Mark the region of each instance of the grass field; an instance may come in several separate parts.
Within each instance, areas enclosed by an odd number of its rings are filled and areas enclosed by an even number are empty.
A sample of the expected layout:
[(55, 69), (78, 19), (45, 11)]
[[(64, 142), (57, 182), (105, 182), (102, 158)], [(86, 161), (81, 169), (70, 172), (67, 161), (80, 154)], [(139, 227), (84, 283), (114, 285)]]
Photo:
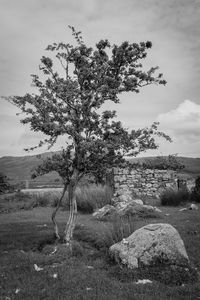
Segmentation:
[[(55, 248), (52, 244), (52, 234), (53, 230), (50, 219), (52, 208), (48, 207), (37, 207), (31, 210), (24, 210), (8, 213), (1, 213), (0, 218), (0, 259), (1, 263), (0, 278), (0, 299), (10, 300), (8, 299), (30, 300), (45, 299), (54, 300), (59, 299), (64, 300), (75, 299), (104, 299), (108, 300), (123, 299), (152, 300), (187, 299), (200, 299), (200, 286), (199, 282), (181, 285), (167, 285), (157, 280), (152, 280), (147, 273), (145, 278), (143, 274), (130, 274), (127, 270), (112, 263), (108, 258), (106, 253), (92, 243), (83, 239), (84, 227), (88, 231), (95, 232), (101, 235), (112, 225), (110, 222), (100, 222), (93, 220), (91, 214), (79, 214), (77, 221), (78, 226), (75, 232), (74, 252), (72, 257), (67, 253), (65, 247), (60, 244), (56, 253), (51, 254)], [(186, 249), (192, 264), (200, 271), (200, 258), (199, 254), (200, 244), (200, 210), (179, 212), (180, 207), (161, 207), (162, 211), (162, 215), (161, 219), (139, 219), (135, 221), (135, 229), (140, 227), (144, 224), (156, 222), (170, 223), (178, 230), (185, 243)], [(68, 215), (68, 211), (60, 211), (58, 218), (59, 226), (63, 229)], [(141, 284), (137, 284), (138, 279), (150, 279), (153, 283)], [(35, 270), (34, 264), (43, 269), (39, 271)]]
[[(0, 195), (0, 213), (4, 212), (11, 212), (21, 210), (30, 210), (36, 207), (55, 207), (62, 193), (63, 188), (46, 188), (44, 189), (35, 189), (21, 190), (23, 191), (13, 193)], [(100, 208), (107, 204), (111, 204), (112, 193), (112, 189), (106, 186), (92, 184), (90, 185), (80, 186), (76, 188), (77, 207), (79, 212), (86, 213), (92, 213), (96, 209)], [(66, 210), (69, 208), (68, 197), (67, 192), (62, 202), (62, 209)]]

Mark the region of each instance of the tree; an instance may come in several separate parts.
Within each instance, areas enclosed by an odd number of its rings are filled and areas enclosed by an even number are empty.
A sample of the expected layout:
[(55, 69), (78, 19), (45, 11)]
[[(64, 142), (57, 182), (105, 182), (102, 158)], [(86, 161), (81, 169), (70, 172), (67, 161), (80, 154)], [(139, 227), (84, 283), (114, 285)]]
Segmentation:
[[(124, 156), (135, 156), (139, 153), (148, 149), (156, 149), (158, 146), (155, 140), (156, 135), (171, 140), (168, 136), (158, 130), (158, 123), (154, 123), (150, 128), (129, 131), (123, 127), (120, 121), (115, 121), (116, 111), (100, 111), (105, 102), (110, 101), (116, 104), (119, 103), (119, 95), (125, 92), (133, 92), (138, 93), (141, 87), (153, 84), (166, 84), (162, 74), (154, 75), (159, 67), (153, 67), (147, 72), (143, 71), (141, 62), (147, 55), (147, 50), (152, 46), (151, 42), (131, 43), (125, 41), (120, 45), (110, 45), (109, 40), (100, 40), (94, 49), (85, 45), (80, 32), (76, 32), (74, 28), (69, 26), (76, 41), (76, 46), (66, 43), (54, 43), (45, 49), (54, 53), (62, 68), (63, 74), (60, 74), (54, 70), (54, 61), (51, 57), (42, 56), (40, 68), (44, 75), (42, 80), (38, 75), (32, 75), (33, 83), (38, 90), (37, 94), (27, 94), (23, 96), (8, 97), (10, 101), (21, 109), (25, 116), (21, 121), (22, 124), (30, 124), (30, 130), (43, 132), (48, 137), (39, 143), (38, 148), (46, 143), (50, 147), (55, 144), (59, 136), (66, 135), (66, 147), (62, 149), (61, 153), (48, 158), (36, 171), (36, 175), (56, 170), (63, 179), (64, 186), (62, 196), (52, 216), (56, 237), (60, 238), (55, 218), (56, 213), (67, 190), (70, 206), (70, 215), (65, 230), (64, 238), (67, 244), (71, 245), (77, 210), (75, 191), (78, 183), (85, 174), (104, 174), (107, 168), (121, 165), (125, 163)], [(32, 146), (29, 150), (36, 148)]]

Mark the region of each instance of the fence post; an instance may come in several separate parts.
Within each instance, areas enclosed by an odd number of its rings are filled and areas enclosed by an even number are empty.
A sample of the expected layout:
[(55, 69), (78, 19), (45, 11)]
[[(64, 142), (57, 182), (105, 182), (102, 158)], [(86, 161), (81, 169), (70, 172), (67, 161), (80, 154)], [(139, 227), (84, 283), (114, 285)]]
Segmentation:
[(25, 180), (25, 188), (28, 189), (29, 189), (29, 180)]

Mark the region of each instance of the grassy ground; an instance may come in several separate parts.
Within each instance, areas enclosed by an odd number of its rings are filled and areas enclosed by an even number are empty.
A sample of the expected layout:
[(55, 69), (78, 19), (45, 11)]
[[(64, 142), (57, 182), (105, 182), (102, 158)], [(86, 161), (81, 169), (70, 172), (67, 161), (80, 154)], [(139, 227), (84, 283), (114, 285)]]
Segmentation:
[[(51, 245), (52, 239), (52, 226), (50, 220), (52, 208), (47, 207), (0, 214), (0, 260), (1, 264), (0, 275), (0, 299), (10, 300), (8, 299), (32, 300), (47, 299), (51, 300), (62, 299), (72, 300), (81, 299), (114, 299), (137, 299), (154, 300), (185, 299), (200, 299), (200, 287), (199, 282), (187, 284), (181, 286), (173, 285), (166, 285), (155, 280), (151, 283), (147, 284), (136, 284), (138, 279), (148, 279), (148, 273), (146, 278), (139, 276), (132, 276), (125, 270), (110, 262), (104, 252), (91, 243), (87, 243), (80, 234), (80, 229), (86, 227), (90, 230), (102, 234), (111, 224), (108, 222), (99, 222), (92, 219), (91, 215), (79, 214), (77, 221), (78, 225), (75, 234), (76, 240), (74, 244), (74, 251), (73, 256), (68, 255), (65, 248), (60, 245), (56, 254), (51, 254), (55, 247)], [(200, 244), (200, 210), (196, 211), (179, 211), (180, 207), (176, 208), (168, 207), (161, 207), (163, 212), (161, 219), (140, 219), (135, 222), (135, 228), (138, 228), (145, 224), (154, 222), (169, 223), (177, 228), (183, 239), (192, 264), (200, 271), (200, 258), (199, 254)], [(67, 211), (61, 211), (58, 216), (59, 225), (63, 230), (68, 213)], [(35, 271), (34, 264), (44, 269), (40, 271)]]

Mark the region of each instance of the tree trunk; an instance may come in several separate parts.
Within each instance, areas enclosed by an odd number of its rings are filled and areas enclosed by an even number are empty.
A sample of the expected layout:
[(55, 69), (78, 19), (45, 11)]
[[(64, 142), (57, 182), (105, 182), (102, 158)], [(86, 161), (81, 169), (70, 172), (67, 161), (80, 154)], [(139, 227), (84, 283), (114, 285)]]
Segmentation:
[(64, 239), (66, 243), (66, 244), (69, 248), (71, 252), (72, 250), (72, 242), (73, 234), (75, 226), (76, 219), (77, 213), (77, 207), (76, 196), (75, 191), (78, 183), (78, 179), (77, 172), (74, 172), (74, 174), (69, 184), (68, 189), (68, 193), (70, 208), (70, 213), (68, 221), (66, 225)]
[(55, 209), (52, 214), (52, 220), (54, 227), (54, 232), (57, 239), (58, 240), (60, 239), (58, 226), (57, 225), (55, 217), (56, 217), (57, 212), (59, 209), (63, 199), (66, 191), (67, 189), (67, 185), (65, 184), (63, 189), (62, 194), (57, 204)]

